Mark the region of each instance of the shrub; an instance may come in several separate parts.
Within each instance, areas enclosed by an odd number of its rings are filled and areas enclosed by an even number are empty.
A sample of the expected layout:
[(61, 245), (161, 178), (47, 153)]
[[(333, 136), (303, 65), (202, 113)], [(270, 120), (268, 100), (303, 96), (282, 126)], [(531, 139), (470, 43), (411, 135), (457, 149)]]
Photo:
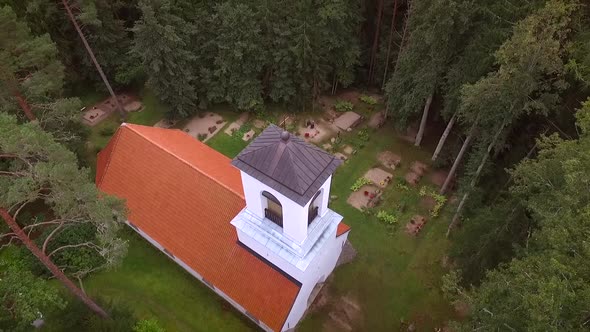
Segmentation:
[(247, 124), (243, 124), (238, 130), (236, 130), (232, 133), (232, 137), (239, 139), (242, 139), (244, 135), (252, 129), (252, 125), (249, 123), (245, 123)]
[(402, 182), (398, 182), (397, 186), (398, 188), (403, 190), (405, 191), (409, 191), (410, 189), (406, 183), (405, 180)]
[(431, 212), (431, 216), (434, 218), (438, 217), (438, 216), (440, 213), (440, 211), (446, 202), (446, 200), (447, 200), (445, 196), (434, 192), (432, 197), (435, 199), (436, 203)]
[(391, 225), (397, 223), (397, 217), (394, 215), (385, 211), (382, 210), (378, 212), (377, 217), (381, 222)]
[(133, 331), (136, 332), (165, 332), (164, 328), (162, 328), (159, 324), (157, 320), (152, 318), (153, 319), (142, 320), (138, 321), (136, 325), (133, 327)]
[(345, 112), (352, 111), (354, 106), (351, 102), (342, 100), (337, 100), (334, 106), (337, 112)]
[(358, 134), (357, 134), (360, 140), (366, 142), (369, 140), (369, 134), (368, 129), (364, 128), (360, 130), (359, 130)]
[(371, 96), (365, 95), (361, 95), (359, 98), (359, 100), (369, 105), (376, 105), (377, 103), (377, 99)]
[(371, 184), (373, 183), (369, 180), (363, 177), (359, 178), (358, 178), (351, 187), (350, 189), (355, 192), (359, 190), (361, 187), (365, 185)]
[(199, 141), (203, 141), (207, 138), (207, 134), (203, 133), (198, 134), (198, 137), (197, 137)]
[(110, 315), (110, 319), (104, 319), (98, 316), (87, 308), (81, 301), (75, 300), (70, 301), (64, 309), (59, 310), (48, 313), (48, 317), (46, 321), (48, 324), (41, 329), (44, 331), (52, 332), (55, 331), (81, 331), (94, 332), (103, 331), (116, 332), (123, 331), (127, 332), (132, 331), (137, 322), (130, 307), (126, 305), (113, 302), (107, 302), (99, 297), (95, 299)]
[(297, 126), (293, 123), (286, 125), (286, 129), (287, 131), (292, 133), (296, 131), (297, 130)]
[(430, 189), (425, 186), (422, 186), (419, 192), (420, 197), (421, 196), (429, 196), (433, 198), (435, 200), (436, 204), (432, 209), (430, 212), (431, 217), (435, 218), (439, 216), (440, 212), (440, 211), (446, 202), (447, 198), (443, 195), (442, 195), (431, 189)]

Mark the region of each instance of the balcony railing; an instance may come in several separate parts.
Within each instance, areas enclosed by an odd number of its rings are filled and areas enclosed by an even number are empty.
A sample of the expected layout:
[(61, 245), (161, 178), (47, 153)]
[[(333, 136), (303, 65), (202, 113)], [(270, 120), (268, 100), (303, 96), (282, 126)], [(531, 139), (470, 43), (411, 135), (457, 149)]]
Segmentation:
[(308, 224), (309, 226), (318, 215), (318, 213), (319, 207), (316, 206), (311, 209), (308, 214)]
[(270, 220), (274, 223), (282, 227), (283, 227), (283, 221), (282, 216), (279, 215), (272, 211), (267, 208), (265, 210), (265, 217)]

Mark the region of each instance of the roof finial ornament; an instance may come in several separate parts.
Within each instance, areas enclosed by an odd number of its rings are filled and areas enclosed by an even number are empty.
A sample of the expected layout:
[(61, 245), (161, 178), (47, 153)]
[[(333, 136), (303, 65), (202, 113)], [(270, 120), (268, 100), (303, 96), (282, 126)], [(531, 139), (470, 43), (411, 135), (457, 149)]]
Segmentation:
[(290, 137), (290, 133), (286, 130), (282, 132), (280, 136), (282, 141), (286, 142), (287, 141), (288, 141)]

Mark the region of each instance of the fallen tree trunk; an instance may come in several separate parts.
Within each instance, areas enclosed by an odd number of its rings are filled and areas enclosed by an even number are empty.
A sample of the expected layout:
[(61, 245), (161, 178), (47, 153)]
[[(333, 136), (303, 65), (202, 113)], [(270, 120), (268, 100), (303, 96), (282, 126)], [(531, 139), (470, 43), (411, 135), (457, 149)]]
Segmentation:
[(443, 194), (447, 191), (451, 181), (454, 176), (461, 161), (472, 139), (477, 126), (478, 121), (476, 121), (472, 126), (469, 133), (460, 150), (443, 184), (441, 188), (439, 194)]
[(494, 137), (488, 146), (486, 152), (483, 157), (471, 182), (467, 192), (463, 196), (459, 204), (450, 224), (449, 225), (446, 234), (447, 238), (450, 234), (451, 230), (457, 225), (460, 215), (469, 196), (472, 190), (475, 186), (484, 166), (488, 159), (491, 151), (504, 128), (506, 123), (502, 123), (499, 129), (495, 134)]
[(79, 26), (75, 17), (71, 10), (67, 0), (62, 0), (62, 3), (66, 11), (69, 18), (83, 43), (83, 44), (93, 63), (101, 78), (113, 100), (114, 103), (117, 110), (120, 114), (122, 120), (126, 120), (126, 112), (122, 107), (108, 80), (96, 58), (91, 48)]
[(58, 280), (89, 308), (98, 315), (104, 318), (109, 318), (108, 314), (86, 294), (71, 281), (51, 260), (47, 255), (40, 250), (37, 246), (25, 233), (6, 209), (0, 208), (0, 215), (9, 227), (17, 236), (29, 251), (38, 258), (41, 263), (52, 273), (54, 277)]
[(452, 118), (449, 121), (439, 141), (431, 159), (433, 161), (435, 161), (442, 150), (443, 147), (453, 127), (456, 120), (456, 114), (453, 114)]
[(418, 133), (417, 134), (415, 140), (415, 146), (420, 146), (424, 133), (430, 108), (433, 98), (433, 92), (428, 98), (425, 105)]

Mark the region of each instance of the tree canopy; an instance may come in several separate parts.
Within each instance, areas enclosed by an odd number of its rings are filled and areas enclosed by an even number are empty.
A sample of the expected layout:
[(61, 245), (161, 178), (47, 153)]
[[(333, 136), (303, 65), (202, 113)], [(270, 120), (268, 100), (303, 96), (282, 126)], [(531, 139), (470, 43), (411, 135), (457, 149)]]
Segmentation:
[[(74, 154), (58, 143), (54, 141), (50, 134), (43, 132), (36, 123), (18, 125), (14, 118), (0, 112), (0, 206), (6, 208), (28, 234), (38, 234), (35, 239), (43, 252), (51, 258), (69, 274), (78, 277), (83, 277), (90, 272), (117, 264), (126, 252), (126, 243), (117, 236), (120, 223), (125, 217), (124, 208), (120, 201), (109, 196), (101, 194), (90, 180), (88, 169), (80, 169)], [(6, 231), (2, 236), (10, 244), (19, 239), (12, 232)], [(34, 215), (39, 205), (45, 207), (49, 211)]]

